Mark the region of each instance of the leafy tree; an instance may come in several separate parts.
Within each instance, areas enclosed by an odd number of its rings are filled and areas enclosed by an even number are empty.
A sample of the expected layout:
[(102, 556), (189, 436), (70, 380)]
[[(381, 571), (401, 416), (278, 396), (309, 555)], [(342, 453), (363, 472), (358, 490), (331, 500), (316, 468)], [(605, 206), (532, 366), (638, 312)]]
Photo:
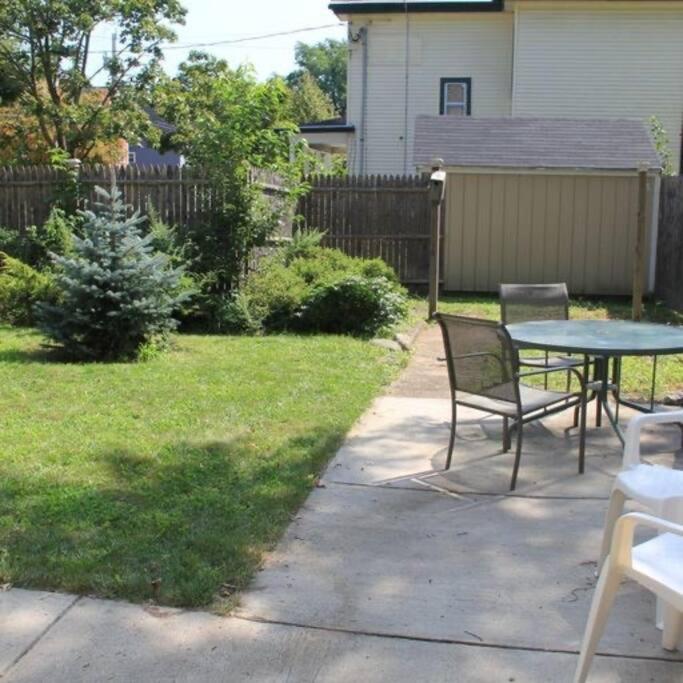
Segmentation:
[[(21, 87), (20, 103), (24, 116), (11, 134), (32, 137), (45, 148), (61, 148), (73, 157), (94, 159), (98, 142), (120, 138), (156, 140), (157, 133), (139, 104), (141, 95), (158, 76), (162, 42), (173, 40), (175, 36), (169, 25), (182, 22), (185, 11), (177, 0), (3, 0), (0, 4), (0, 58), (10, 79)], [(96, 29), (103, 25), (113, 28), (119, 37), (116, 52), (103, 58), (101, 66), (93, 66), (94, 57), (91, 40)], [(107, 83), (102, 87), (93, 87), (103, 76)]]
[(347, 75), (347, 42), (342, 40), (327, 39), (321, 42), (311, 45), (303, 43), (297, 43), (295, 50), (295, 59), (300, 68), (289, 74), (287, 81), (293, 87), (307, 72), (314, 78), (323, 92), (330, 98), (337, 114), (343, 116), (346, 111)]
[(292, 88), (291, 111), (292, 118), (299, 124), (310, 122), (322, 121), (334, 118), (336, 112), (330, 98), (322, 91), (317, 82), (310, 73), (305, 72)]
[[(4, 59), (0, 56), (0, 106), (4, 106), (16, 100), (22, 92), (22, 85), (18, 79)], [(13, 45), (8, 41), (2, 41), (5, 45), (5, 50), (11, 50)], [(2, 46), (0, 46), (0, 55), (2, 54)]]
[(163, 117), (173, 121), (177, 128), (171, 142), (187, 159), (189, 164), (205, 173), (212, 187), (213, 205), (203, 224), (179, 229), (191, 268), (200, 280), (203, 295), (213, 301), (228, 293), (238, 281), (251, 250), (264, 242), (277, 225), (277, 211), (261, 202), (261, 191), (250, 182), (251, 168), (276, 169), (286, 174), (289, 170), (290, 138), (296, 127), (289, 117), (290, 92), (281, 78), (259, 83), (250, 67), (230, 68), (227, 62), (202, 53), (193, 53), (179, 68), (177, 76), (162, 83), (155, 92), (155, 108)]
[(672, 157), (672, 153), (668, 134), (662, 123), (656, 116), (651, 116), (649, 121), (652, 138), (658, 153), (662, 162), (662, 168), (663, 174), (672, 176), (676, 174)]
[(170, 267), (166, 254), (154, 252), (151, 244), (154, 236), (142, 237), (138, 226), (145, 219), (136, 214), (128, 218), (120, 193), (115, 187), (110, 194), (100, 188), (95, 188), (103, 202), (95, 204), (96, 212), (84, 212), (83, 238), (74, 237), (74, 255), (54, 258), (59, 268), (55, 281), (60, 295), (58, 303), (42, 305), (39, 310), (40, 325), (43, 331), (73, 357), (94, 360), (116, 360), (136, 357), (146, 345), (162, 340), (178, 325), (172, 316), (186, 297), (180, 293), (182, 270)]

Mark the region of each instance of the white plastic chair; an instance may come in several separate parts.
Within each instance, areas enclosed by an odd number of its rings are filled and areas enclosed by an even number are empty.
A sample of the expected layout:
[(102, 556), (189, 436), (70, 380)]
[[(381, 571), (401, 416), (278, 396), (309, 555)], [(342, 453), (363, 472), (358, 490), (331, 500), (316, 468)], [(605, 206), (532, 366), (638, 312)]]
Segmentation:
[(638, 502), (654, 515), (679, 524), (683, 524), (683, 471), (642, 462), (640, 455), (640, 437), (643, 426), (651, 424), (683, 423), (683, 410), (670, 412), (640, 415), (633, 418), (628, 425), (621, 472), (617, 476), (614, 483), (605, 524), (603, 540), (598, 568), (599, 572), (610, 550), (613, 531), (617, 521), (623, 513), (625, 501), (631, 499)]
[[(663, 648), (671, 650), (676, 649), (683, 628), (683, 526), (641, 513), (631, 513), (620, 517), (615, 526), (610, 553), (604, 564), (592, 603), (573, 683), (582, 683), (586, 680), (593, 656), (605, 626), (610, 609), (622, 579), (629, 578), (639, 583), (657, 595), (665, 605), (664, 618)], [(658, 537), (634, 547), (633, 542), (635, 528), (640, 525), (646, 526), (660, 533)]]

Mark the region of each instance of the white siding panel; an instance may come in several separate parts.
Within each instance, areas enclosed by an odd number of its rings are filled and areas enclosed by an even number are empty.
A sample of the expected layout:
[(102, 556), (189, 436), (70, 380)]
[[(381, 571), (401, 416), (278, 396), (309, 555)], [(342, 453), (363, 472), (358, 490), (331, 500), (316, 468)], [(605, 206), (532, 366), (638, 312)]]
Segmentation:
[[(507, 116), (511, 114), (513, 19), (512, 12), (498, 14), (410, 15), (407, 36), (405, 16), (357, 20), (350, 25), (352, 34), (365, 24), (368, 31), (368, 61), (367, 162), (366, 173), (410, 173), (415, 171), (412, 162), (415, 117), (422, 114), (435, 115), (439, 114), (441, 78), (462, 77), (472, 78), (472, 116)], [(356, 152), (350, 164), (351, 173), (360, 173), (359, 151), (362, 133), (362, 46), (356, 42), (351, 49), (349, 80), (349, 101), (348, 122), (356, 125)], [(409, 53), (409, 68), (406, 79), (406, 45)], [(408, 94), (408, 110), (406, 119), (406, 87)]]
[(575, 8), (568, 4), (560, 8), (536, 8), (520, 2), (518, 9), (513, 116), (620, 117), (646, 119), (655, 114), (668, 131), (676, 167), (680, 163), (681, 133), (683, 122), (683, 8), (592, 6), (585, 2)]

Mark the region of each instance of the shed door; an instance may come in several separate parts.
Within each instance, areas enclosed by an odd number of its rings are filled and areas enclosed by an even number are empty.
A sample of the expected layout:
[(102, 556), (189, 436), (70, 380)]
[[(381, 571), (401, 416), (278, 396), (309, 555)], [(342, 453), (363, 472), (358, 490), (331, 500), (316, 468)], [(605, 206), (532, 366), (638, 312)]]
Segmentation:
[[(448, 179), (444, 264), (445, 289), (453, 291), (494, 292), (501, 282), (519, 283), (567, 282), (571, 294), (628, 294), (632, 287), (632, 259), (637, 223), (638, 177), (522, 174), (452, 174)], [(649, 234), (646, 240), (649, 249)]]

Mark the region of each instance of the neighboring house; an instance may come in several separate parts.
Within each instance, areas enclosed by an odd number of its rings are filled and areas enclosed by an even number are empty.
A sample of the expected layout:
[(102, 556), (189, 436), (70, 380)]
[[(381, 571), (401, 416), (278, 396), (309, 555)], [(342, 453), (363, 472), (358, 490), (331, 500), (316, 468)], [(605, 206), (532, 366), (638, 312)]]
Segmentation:
[(641, 119), (657, 116), (669, 134), (676, 169), (680, 168), (683, 121), (683, 0), (382, 0), (332, 0), (329, 7), (349, 25), (348, 114), (343, 126), (336, 122), (333, 130), (309, 129), (303, 132), (311, 144), (337, 143), (342, 135), (346, 140), (350, 173), (412, 173), (415, 120), (420, 115), (488, 117), (551, 117)]
[(300, 134), (298, 137), (305, 139), (311, 148), (320, 151), (332, 154), (345, 154), (353, 137), (355, 130), (354, 126), (348, 125), (344, 119), (337, 118), (329, 120), (302, 124), (299, 126)]
[[(135, 165), (163, 165), (182, 166), (184, 162), (183, 156), (172, 150), (161, 152), (143, 141), (137, 144), (128, 144), (128, 164)], [(158, 128), (162, 136), (166, 136), (170, 135), (176, 131), (176, 127), (163, 119), (151, 108), (144, 108), (154, 126)]]

